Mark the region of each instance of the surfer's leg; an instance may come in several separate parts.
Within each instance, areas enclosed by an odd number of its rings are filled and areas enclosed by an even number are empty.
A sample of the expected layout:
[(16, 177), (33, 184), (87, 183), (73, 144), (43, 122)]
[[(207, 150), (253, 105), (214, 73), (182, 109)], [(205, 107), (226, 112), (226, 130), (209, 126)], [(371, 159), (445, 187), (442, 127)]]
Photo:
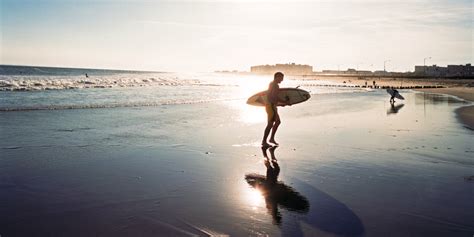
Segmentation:
[(270, 135), (270, 131), (272, 128), (273, 122), (268, 121), (267, 124), (267, 125), (264, 131), (264, 135), (262, 141), (262, 146), (266, 147), (271, 146), (267, 143), (266, 139), (267, 140), (269, 133)]
[(281, 121), (278, 113), (276, 109), (276, 106), (275, 108), (275, 119), (274, 117), (275, 122), (273, 124), (271, 136), (269, 141), (272, 143), (274, 143), (275, 145), (279, 145), (278, 144), (275, 140), (275, 135), (278, 128), (281, 123)]
[(274, 110), (273, 110), (271, 105), (266, 105), (267, 119), (267, 125), (264, 131), (264, 135), (262, 141), (262, 146), (270, 146), (267, 142), (268, 135), (270, 134), (270, 130), (272, 129), (274, 122), (275, 115)]

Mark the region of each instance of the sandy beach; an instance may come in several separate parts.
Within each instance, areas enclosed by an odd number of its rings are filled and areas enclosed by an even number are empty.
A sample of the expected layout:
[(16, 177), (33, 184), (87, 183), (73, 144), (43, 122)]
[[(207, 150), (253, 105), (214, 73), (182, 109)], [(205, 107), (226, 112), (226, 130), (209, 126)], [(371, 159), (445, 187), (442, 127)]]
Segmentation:
[(431, 78), (413, 78), (379, 77), (350, 76), (327, 76), (322, 75), (318, 76), (308, 76), (302, 77), (308, 80), (325, 80), (330, 81), (341, 84), (364, 86), (366, 85), (372, 87), (374, 82), (376, 86), (383, 87), (405, 87), (428, 86), (455, 87), (466, 87), (474, 85), (472, 79), (453, 79)]
[[(467, 101), (474, 102), (474, 87), (449, 87), (447, 88), (443, 88), (423, 89), (419, 89), (419, 91), (431, 93), (446, 94), (458, 97)], [(462, 123), (466, 125), (466, 127), (470, 129), (474, 129), (474, 106), (472, 105), (456, 109), (456, 113), (459, 119)]]
[(450, 87), (446, 88), (442, 88), (424, 89), (419, 89), (419, 91), (421, 91), (431, 93), (446, 94), (455, 96), (468, 101), (474, 102), (474, 87)]
[[(455, 79), (423, 78), (418, 79), (400, 78), (389, 78), (367, 77), (353, 77), (321, 76), (308, 79), (309, 80), (327, 80), (335, 83), (350, 86), (354, 85), (361, 87), (366, 86), (373, 87), (375, 81), (375, 86), (382, 87), (405, 87), (412, 88), (415, 90), (428, 93), (445, 94), (455, 96), (467, 101), (474, 102), (474, 83), (472, 79)], [(466, 106), (468, 107), (461, 108), (455, 111), (460, 121), (467, 126), (465, 127), (469, 129), (474, 129), (474, 106)], [(420, 87), (443, 87), (441, 88), (418, 88)]]
[(217, 1), (197, 0), (175, 1), (105, 1), (101, 0), (45, 1), (0, 0), (0, 237), (234, 237), (474, 237), (474, 122), (473, 1), (395, 1)]
[[(0, 198), (0, 234), (7, 236), (89, 236), (93, 235), (116, 236), (204, 236), (213, 235), (248, 236), (388, 236), (468, 236), (474, 233), (473, 219), (472, 182), (465, 178), (473, 175), (472, 131), (461, 127), (452, 112), (467, 103), (449, 96), (402, 90), (405, 101), (390, 105), (383, 90), (315, 94), (308, 102), (281, 109), (282, 124), (276, 139), (282, 144), (273, 151), (274, 160), (267, 163), (259, 145), (265, 123), (265, 112), (260, 108), (246, 105), (244, 100), (213, 101), (196, 104), (177, 104), (158, 106), (0, 112), (1, 133)], [(278, 181), (275, 187), (266, 185), (269, 179)]]

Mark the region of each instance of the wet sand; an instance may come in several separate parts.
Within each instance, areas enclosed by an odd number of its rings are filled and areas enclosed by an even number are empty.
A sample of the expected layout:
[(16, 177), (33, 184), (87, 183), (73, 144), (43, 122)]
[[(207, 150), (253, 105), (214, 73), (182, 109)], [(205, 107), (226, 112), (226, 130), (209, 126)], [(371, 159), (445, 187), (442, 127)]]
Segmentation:
[(471, 85), (471, 87), (474, 83), (472, 79), (449, 79), (427, 78), (422, 78), (412, 79), (414, 78), (380, 77), (348, 76), (343, 77), (337, 76), (308, 76), (303, 78), (307, 80), (325, 80), (335, 82), (335, 83), (362, 86), (373, 86), (373, 82), (375, 81), (376, 86), (385, 87), (420, 87), (425, 86), (460, 87), (465, 87)]
[[(456, 96), (467, 101), (474, 102), (474, 80), (470, 79), (447, 79), (425, 78), (416, 79), (404, 78), (389, 78), (367, 77), (338, 77), (334, 76), (330, 77), (318, 76), (320, 77), (308, 78), (308, 80), (328, 80), (340, 84), (355, 85), (360, 87), (365, 86), (372, 87), (374, 81), (376, 86), (381, 87), (402, 87), (413, 88), (418, 91)], [(460, 122), (464, 124), (469, 129), (474, 129), (474, 106), (467, 106), (467, 107), (459, 109), (455, 111), (458, 117)], [(427, 88), (421, 89), (416, 87), (437, 87), (437, 85), (444, 88)]]
[(463, 107), (456, 110), (456, 112), (458, 116), (460, 121), (466, 125), (468, 129), (474, 130), (474, 106), (466, 106), (468, 107)]
[(446, 94), (456, 96), (462, 99), (469, 101), (474, 102), (474, 87), (451, 87), (447, 88), (440, 88), (420, 89), (417, 90), (430, 93)]
[(384, 91), (376, 90), (371, 92), (362, 92), (316, 95), (303, 104), (281, 108), (282, 125), (276, 137), (281, 146), (265, 157), (259, 145), (265, 123), (265, 112), (260, 108), (248, 106), (241, 100), (150, 107), (8, 112), (0, 112), (0, 213), (0, 235), (7, 236), (204, 236), (221, 234), (239, 236), (470, 236), (474, 231), (473, 182), (464, 178), (474, 175), (474, 150), (471, 131), (461, 127), (451, 112), (467, 103), (448, 96), (404, 91), (405, 101), (390, 105)]
[[(468, 101), (474, 102), (474, 87), (451, 87), (447, 88), (441, 88), (419, 89), (419, 91), (431, 93), (444, 94), (455, 96)], [(456, 109), (456, 113), (460, 121), (464, 124), (470, 129), (474, 129), (474, 106), (472, 105)]]

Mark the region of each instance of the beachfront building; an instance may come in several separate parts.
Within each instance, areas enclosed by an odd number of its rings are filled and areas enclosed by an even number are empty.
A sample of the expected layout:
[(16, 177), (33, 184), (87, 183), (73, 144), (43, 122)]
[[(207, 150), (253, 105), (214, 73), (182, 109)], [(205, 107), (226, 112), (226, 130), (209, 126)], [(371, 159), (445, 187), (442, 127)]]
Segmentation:
[(437, 77), (474, 77), (474, 68), (471, 64), (468, 64), (464, 65), (447, 65), (447, 67), (443, 67), (435, 65), (429, 66), (415, 66), (415, 74), (420, 75), (430, 76)]
[(448, 65), (447, 68), (447, 72), (448, 76), (467, 76), (471, 77), (474, 76), (474, 66), (471, 66), (471, 64), (467, 64), (465, 65)]
[(287, 75), (309, 75), (313, 73), (313, 67), (309, 65), (305, 65), (292, 63), (291, 63), (286, 64), (266, 65), (261, 65), (253, 66), (251, 67), (251, 71), (252, 73), (263, 74), (272, 74), (276, 72), (282, 72)]
[(342, 74), (347, 75), (370, 75), (374, 73), (372, 71), (364, 70), (358, 70), (350, 68), (347, 68), (349, 69), (343, 71), (341, 70), (323, 70), (322, 69), (321, 74), (325, 74), (327, 75), (329, 74), (338, 75)]

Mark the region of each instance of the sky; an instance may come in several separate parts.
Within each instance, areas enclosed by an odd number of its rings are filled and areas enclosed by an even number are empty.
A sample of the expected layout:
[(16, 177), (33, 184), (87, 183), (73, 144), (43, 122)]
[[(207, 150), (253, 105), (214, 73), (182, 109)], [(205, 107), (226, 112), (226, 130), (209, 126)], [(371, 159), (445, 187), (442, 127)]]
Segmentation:
[(384, 60), (388, 71), (413, 71), (415, 65), (430, 64), (444, 65), (473, 63), (474, 48), (473, 13), (473, 0), (440, 0), (436, 1), (420, 0), (381, 0), (255, 1), (207, 1), (73, 0), (0, 0), (0, 64), (165, 71), (186, 72), (204, 72), (218, 70), (235, 70), (248, 71), (252, 65), (283, 63), (310, 64), (316, 70), (353, 68), (363, 70), (383, 70)]

